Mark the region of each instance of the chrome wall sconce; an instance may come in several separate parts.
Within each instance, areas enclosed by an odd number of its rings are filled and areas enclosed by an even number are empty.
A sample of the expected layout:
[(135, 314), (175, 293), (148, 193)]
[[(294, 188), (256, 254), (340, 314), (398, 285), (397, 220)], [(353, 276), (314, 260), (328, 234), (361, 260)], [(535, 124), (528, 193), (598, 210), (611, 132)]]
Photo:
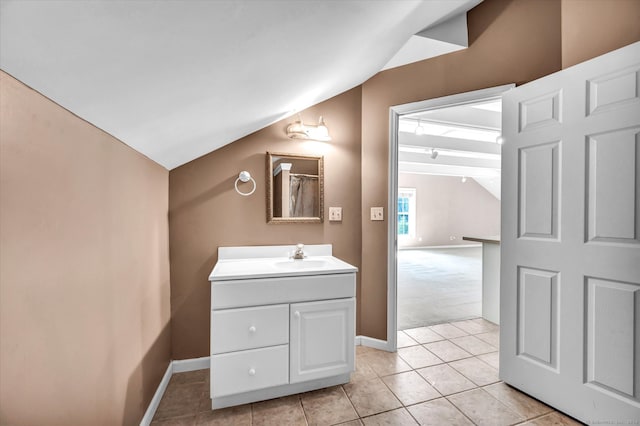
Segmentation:
[(317, 124), (305, 124), (298, 113), (298, 121), (295, 122), (288, 125), (286, 131), (288, 137), (293, 139), (312, 140), (326, 142), (332, 140), (327, 127), (321, 115)]

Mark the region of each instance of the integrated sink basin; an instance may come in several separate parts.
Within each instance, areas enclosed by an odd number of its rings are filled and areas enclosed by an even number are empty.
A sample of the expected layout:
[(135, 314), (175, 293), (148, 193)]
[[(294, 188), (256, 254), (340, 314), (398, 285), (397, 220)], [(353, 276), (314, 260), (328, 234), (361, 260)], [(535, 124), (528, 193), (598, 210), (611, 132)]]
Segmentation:
[(312, 270), (316, 270), (325, 268), (330, 265), (330, 261), (323, 259), (305, 259), (290, 260), (282, 261), (278, 261), (274, 262), (274, 267), (285, 270), (296, 270), (296, 271), (309, 269)]

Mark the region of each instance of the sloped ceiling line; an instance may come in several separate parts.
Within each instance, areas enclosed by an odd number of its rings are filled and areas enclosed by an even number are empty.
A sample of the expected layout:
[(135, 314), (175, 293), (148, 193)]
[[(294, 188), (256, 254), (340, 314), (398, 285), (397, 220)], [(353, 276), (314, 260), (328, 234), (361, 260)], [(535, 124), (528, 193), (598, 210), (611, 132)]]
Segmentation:
[[(304, 109), (359, 85), (381, 70), (414, 34), (475, 7), (481, 0), (340, 1), (312, 0), (294, 2), (278, 0), (253, 1), (249, 0), (207, 1), (198, 0), (128, 1), (0, 0), (0, 68), (82, 118), (99, 127), (168, 169), (174, 168)], [(423, 59), (443, 52), (423, 49)], [(301, 60), (299, 52), (306, 52)]]

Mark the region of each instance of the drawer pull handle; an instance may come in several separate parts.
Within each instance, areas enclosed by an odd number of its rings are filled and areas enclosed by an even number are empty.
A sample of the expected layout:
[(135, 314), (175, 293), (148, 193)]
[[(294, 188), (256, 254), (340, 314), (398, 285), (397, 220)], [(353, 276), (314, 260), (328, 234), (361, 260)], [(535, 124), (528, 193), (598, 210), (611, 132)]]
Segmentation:
[(250, 368), (248, 371), (248, 373), (250, 376), (254, 376), (256, 373), (256, 372), (254, 368)]
[(249, 328), (249, 332), (251, 333), (255, 333), (256, 331), (256, 327), (254, 326), (250, 326)]
[(299, 311), (295, 311), (294, 316), (296, 318), (300, 318), (300, 313)]

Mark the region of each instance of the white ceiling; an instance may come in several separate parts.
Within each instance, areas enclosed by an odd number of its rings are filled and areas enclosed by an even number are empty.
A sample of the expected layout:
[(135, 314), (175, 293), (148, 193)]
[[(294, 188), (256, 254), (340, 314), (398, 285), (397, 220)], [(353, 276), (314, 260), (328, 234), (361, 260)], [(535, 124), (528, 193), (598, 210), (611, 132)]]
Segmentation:
[[(443, 53), (442, 47), (393, 63), (394, 56), (415, 34), (469, 10), (482, 0), (382, 0), (378, 1), (282, 0), (168, 0), (162, 1), (140, 0), (0, 0), (0, 68), (51, 99), (169, 169), (174, 168), (301, 110), (357, 86), (382, 69)], [(450, 51), (461, 47), (453, 43)]]
[[(426, 174), (472, 178), (498, 199), (500, 198), (501, 148), (496, 139), (501, 134), (501, 100), (489, 101), (438, 109), (401, 116), (399, 124), (399, 173)], [(419, 125), (425, 134), (418, 135), (414, 132)], [(438, 154), (434, 159), (432, 155), (434, 149)]]

